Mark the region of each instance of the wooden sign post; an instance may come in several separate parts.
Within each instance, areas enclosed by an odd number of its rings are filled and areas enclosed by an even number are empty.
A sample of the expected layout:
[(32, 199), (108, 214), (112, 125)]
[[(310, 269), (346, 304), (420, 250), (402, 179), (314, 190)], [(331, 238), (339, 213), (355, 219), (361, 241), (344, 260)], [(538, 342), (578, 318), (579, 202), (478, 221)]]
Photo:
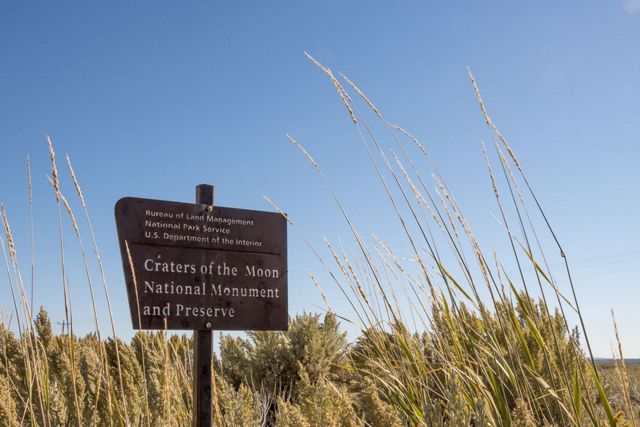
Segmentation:
[[(211, 427), (212, 423), (212, 353), (213, 343), (211, 330), (195, 330), (193, 336), (193, 388), (192, 425), (195, 427)], [(201, 184), (196, 187), (196, 203), (199, 204), (213, 206), (214, 202), (214, 187), (211, 185)]]
[(287, 279), (287, 248), (286, 219), (278, 213), (248, 210), (213, 206), (214, 190), (212, 185), (197, 185), (195, 204), (126, 197), (116, 202), (115, 213), (133, 329), (153, 329), (194, 330), (193, 411), (193, 425), (210, 427), (212, 420), (212, 330), (286, 330), (288, 326)]

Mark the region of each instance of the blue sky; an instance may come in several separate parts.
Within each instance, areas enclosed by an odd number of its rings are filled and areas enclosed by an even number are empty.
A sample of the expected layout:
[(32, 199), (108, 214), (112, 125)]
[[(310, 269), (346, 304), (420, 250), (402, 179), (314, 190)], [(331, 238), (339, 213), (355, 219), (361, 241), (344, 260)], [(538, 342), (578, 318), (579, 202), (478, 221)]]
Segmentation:
[[(113, 218), (113, 204), (124, 195), (191, 202), (194, 185), (204, 182), (216, 185), (216, 202), (225, 206), (270, 210), (261, 195), (268, 195), (292, 216), (311, 240), (321, 246), (322, 236), (347, 244), (350, 238), (317, 174), (284, 137), (288, 132), (305, 144), (326, 171), (363, 233), (393, 236), (398, 230), (353, 128), (329, 82), (302, 53), (308, 51), (326, 65), (354, 79), (389, 117), (422, 139), (487, 248), (504, 244), (492, 214), (496, 212), (479, 142), (491, 140), (465, 72), (467, 64), (475, 73), (492, 117), (514, 147), (573, 264), (577, 289), (596, 354), (608, 357), (613, 334), (610, 309), (615, 309), (627, 355), (640, 357), (640, 329), (636, 328), (640, 285), (640, 230), (638, 197), (640, 140), (640, 6), (639, 0), (564, 2), (393, 2), (371, 1), (283, 2), (1, 2), (0, 11), (0, 200), (8, 211), (26, 274), (30, 252), (25, 157), (31, 155), (34, 183), (37, 268), (36, 303), (46, 305), (56, 322), (63, 319), (55, 202), (45, 176), (50, 171), (44, 135), (52, 136), (60, 161), (66, 152), (71, 156), (85, 192), (107, 270), (119, 335), (130, 336), (131, 330)], [(290, 312), (318, 311), (323, 303), (305, 273), (320, 268), (293, 231), (290, 240)], [(81, 268), (72, 261), (71, 282), (76, 326), (92, 324)], [(0, 306), (11, 309), (5, 276), (0, 281)], [(69, 238), (66, 247), (70, 258), (78, 258), (77, 244)], [(339, 292), (326, 282), (327, 294), (341, 307)]]

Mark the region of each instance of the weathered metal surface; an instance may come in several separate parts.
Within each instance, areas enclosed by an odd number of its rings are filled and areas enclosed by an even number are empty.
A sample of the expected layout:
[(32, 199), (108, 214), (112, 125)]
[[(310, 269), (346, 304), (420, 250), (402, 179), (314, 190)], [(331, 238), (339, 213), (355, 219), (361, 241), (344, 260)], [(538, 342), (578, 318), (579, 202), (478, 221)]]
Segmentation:
[(288, 318), (287, 291), (287, 253), (286, 220), (277, 213), (211, 206), (206, 204), (193, 204), (126, 197), (116, 203), (115, 212), (133, 327), (137, 329), (254, 330), (286, 330)]

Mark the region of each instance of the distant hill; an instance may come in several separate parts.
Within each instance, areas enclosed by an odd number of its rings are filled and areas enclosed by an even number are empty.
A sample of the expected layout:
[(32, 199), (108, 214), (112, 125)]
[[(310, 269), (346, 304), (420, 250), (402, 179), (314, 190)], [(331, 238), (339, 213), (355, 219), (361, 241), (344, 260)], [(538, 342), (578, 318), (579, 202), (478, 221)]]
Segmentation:
[[(596, 358), (596, 364), (602, 366), (612, 366), (614, 363), (614, 359), (608, 358)], [(628, 366), (640, 366), (640, 358), (634, 358), (630, 359), (625, 359), (625, 364)]]

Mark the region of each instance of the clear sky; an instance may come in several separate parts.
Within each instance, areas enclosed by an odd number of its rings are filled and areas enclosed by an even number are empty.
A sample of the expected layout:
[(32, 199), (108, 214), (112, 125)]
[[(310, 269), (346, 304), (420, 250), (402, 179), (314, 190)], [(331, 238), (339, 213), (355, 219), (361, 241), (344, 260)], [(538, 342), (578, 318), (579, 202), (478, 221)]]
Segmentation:
[[(27, 277), (30, 251), (25, 158), (31, 156), (34, 182), (37, 271), (36, 304), (44, 304), (57, 322), (63, 318), (55, 203), (46, 179), (49, 169), (45, 135), (52, 136), (60, 161), (66, 152), (72, 157), (88, 202), (107, 270), (119, 335), (132, 335), (113, 217), (113, 204), (123, 195), (192, 202), (196, 183), (214, 183), (218, 205), (269, 210), (261, 195), (268, 195), (286, 210), (318, 247), (324, 234), (336, 242), (350, 238), (318, 176), (285, 137), (288, 132), (303, 142), (325, 169), (363, 232), (389, 236), (397, 230), (354, 130), (328, 80), (302, 54), (306, 50), (331, 68), (353, 78), (388, 116), (422, 139), (487, 247), (500, 238), (492, 214), (496, 209), (480, 148), (480, 139), (491, 140), (465, 72), (468, 64), (477, 77), (491, 115), (516, 150), (573, 264), (577, 289), (596, 354), (609, 357), (613, 333), (610, 310), (615, 309), (627, 355), (640, 357), (638, 306), (640, 302), (640, 207), (637, 189), (640, 182), (640, 0), (511, 2), (325, 1), (95, 2), (0, 2), (0, 200), (7, 208)], [(292, 231), (289, 246), (290, 312), (319, 311), (323, 303), (305, 273), (319, 268), (299, 238)], [(72, 261), (70, 275), (76, 328), (92, 324), (82, 269)], [(11, 311), (5, 274), (0, 280), (0, 310)], [(69, 239), (66, 245), (69, 258), (78, 259), (77, 244)], [(340, 293), (325, 282), (327, 293), (340, 307)], [(70, 197), (72, 189), (67, 179), (64, 188)]]

